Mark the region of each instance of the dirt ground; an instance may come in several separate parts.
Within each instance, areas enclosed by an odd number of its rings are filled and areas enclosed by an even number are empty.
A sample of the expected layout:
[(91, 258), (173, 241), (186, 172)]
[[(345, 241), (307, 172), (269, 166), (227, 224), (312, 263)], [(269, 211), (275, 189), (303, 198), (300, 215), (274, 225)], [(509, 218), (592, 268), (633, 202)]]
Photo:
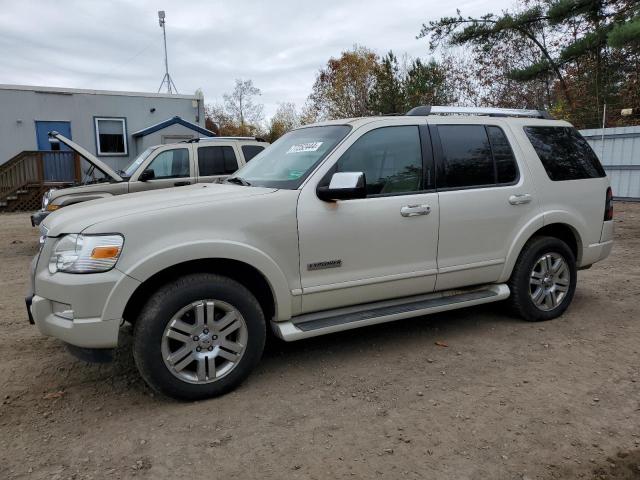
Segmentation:
[(337, 478), (530, 479), (541, 478), (629, 479), (640, 477), (640, 204), (616, 204), (616, 245), (611, 258), (579, 274), (579, 284), (573, 305), (561, 319), (535, 325), (509, 317), (497, 304), (393, 323), (289, 344), (274, 341), (266, 350), (262, 363), (245, 384), (226, 397), (195, 403), (182, 403), (154, 395), (137, 375), (130, 350), (130, 332), (124, 332), (115, 364), (91, 365), (74, 359), (58, 340), (42, 337), (27, 321), (23, 297), (26, 290), (28, 265), (37, 248), (37, 233), (24, 213), (0, 216), (0, 479), (149, 479), (182, 478), (232, 479)]

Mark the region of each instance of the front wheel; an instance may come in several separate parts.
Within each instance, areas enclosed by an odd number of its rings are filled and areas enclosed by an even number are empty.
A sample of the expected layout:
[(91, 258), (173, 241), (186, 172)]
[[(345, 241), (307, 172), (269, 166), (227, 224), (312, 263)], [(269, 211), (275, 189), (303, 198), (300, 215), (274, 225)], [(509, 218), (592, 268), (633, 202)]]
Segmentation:
[(133, 349), (135, 361), (144, 380), (155, 390), (175, 398), (193, 400), (217, 396), (228, 392), (241, 383), (258, 363), (263, 352), (266, 334), (265, 320), (261, 307), (251, 292), (240, 284), (226, 277), (212, 274), (192, 274), (180, 278), (162, 287), (152, 295), (142, 311), (135, 325)]
[(529, 321), (541, 321), (548, 320), (558, 317), (567, 309), (571, 302), (575, 292), (577, 277), (576, 261), (573, 253), (566, 243), (554, 237), (539, 236), (532, 239), (526, 244), (517, 261), (508, 284), (511, 291), (509, 301), (516, 314)]

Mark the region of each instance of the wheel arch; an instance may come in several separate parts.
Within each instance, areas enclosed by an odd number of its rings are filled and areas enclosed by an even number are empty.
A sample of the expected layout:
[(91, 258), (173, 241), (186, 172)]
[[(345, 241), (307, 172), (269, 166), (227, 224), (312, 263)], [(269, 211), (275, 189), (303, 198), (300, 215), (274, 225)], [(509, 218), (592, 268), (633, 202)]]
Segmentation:
[(178, 277), (194, 273), (214, 273), (228, 277), (240, 283), (252, 292), (260, 304), (267, 320), (276, 317), (277, 311), (276, 297), (272, 287), (265, 275), (252, 265), (238, 260), (225, 258), (200, 258), (186, 261), (169, 266), (156, 272), (140, 284), (129, 298), (124, 309), (123, 318), (133, 324), (151, 294), (163, 285)]
[(531, 225), (520, 234), (514, 243), (507, 257), (500, 281), (507, 281), (510, 277), (516, 262), (527, 242), (532, 238), (536, 236), (548, 236), (560, 239), (568, 245), (575, 257), (577, 266), (581, 264), (583, 249), (582, 238), (578, 230), (575, 226), (565, 222), (554, 222), (544, 225)]

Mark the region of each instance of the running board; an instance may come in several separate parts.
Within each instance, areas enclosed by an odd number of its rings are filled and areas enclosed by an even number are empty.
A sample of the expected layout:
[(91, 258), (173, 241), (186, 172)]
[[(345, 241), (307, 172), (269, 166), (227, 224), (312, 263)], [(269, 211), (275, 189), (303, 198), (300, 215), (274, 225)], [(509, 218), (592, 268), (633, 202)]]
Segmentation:
[(293, 341), (356, 328), (434, 313), (503, 300), (509, 297), (510, 292), (507, 284), (494, 284), (471, 290), (459, 290), (409, 297), (397, 300), (383, 301), (350, 307), (341, 308), (297, 316), (288, 321), (280, 322), (272, 322), (272, 327), (276, 335), (286, 341)]

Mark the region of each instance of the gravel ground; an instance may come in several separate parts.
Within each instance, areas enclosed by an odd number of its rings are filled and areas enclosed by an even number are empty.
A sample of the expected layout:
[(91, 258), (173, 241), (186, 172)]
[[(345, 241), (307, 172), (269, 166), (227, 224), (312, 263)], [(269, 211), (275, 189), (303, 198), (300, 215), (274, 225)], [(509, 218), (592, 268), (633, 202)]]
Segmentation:
[(289, 344), (276, 341), (269, 345), (260, 366), (243, 386), (225, 397), (194, 403), (180, 403), (153, 394), (138, 377), (130, 351), (130, 332), (125, 331), (114, 364), (88, 365), (72, 358), (58, 340), (42, 337), (27, 321), (23, 298), (26, 289), (28, 264), (37, 247), (37, 231), (29, 226), (28, 214), (0, 214), (0, 442), (0, 479), (224, 478), (228, 479), (337, 478), (532, 479), (537, 478), (640, 479), (640, 259), (640, 204), (616, 203), (617, 241), (611, 258), (579, 274), (579, 286), (572, 306), (562, 318), (546, 323), (527, 323), (511, 317), (496, 304), (383, 325)]

